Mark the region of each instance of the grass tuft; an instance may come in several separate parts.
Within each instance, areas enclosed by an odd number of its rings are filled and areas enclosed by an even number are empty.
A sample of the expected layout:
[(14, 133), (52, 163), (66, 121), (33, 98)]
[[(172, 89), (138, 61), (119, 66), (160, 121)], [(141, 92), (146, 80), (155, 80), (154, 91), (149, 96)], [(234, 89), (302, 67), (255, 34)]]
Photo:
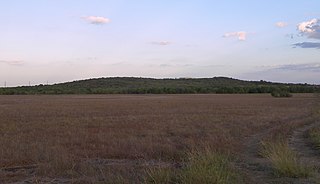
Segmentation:
[(156, 184), (161, 183), (167, 184), (172, 183), (195, 184), (197, 183), (206, 184), (224, 184), (241, 183), (240, 176), (232, 166), (230, 160), (227, 156), (218, 153), (206, 151), (207, 152), (197, 152), (189, 153), (186, 167), (176, 171), (172, 169), (164, 168), (148, 171), (148, 176), (145, 183), (152, 183)]
[(314, 128), (312, 129), (308, 132), (308, 136), (310, 139), (315, 148), (319, 150), (320, 148), (320, 128)]
[(271, 161), (274, 172), (274, 174), (278, 177), (304, 178), (306, 178), (312, 175), (312, 169), (303, 165), (299, 162), (299, 159), (296, 153), (289, 148), (288, 144), (284, 141), (279, 141), (275, 142), (263, 142), (262, 145), (263, 148), (261, 152), (261, 155), (267, 158)]
[(176, 175), (174, 174), (174, 170), (170, 168), (151, 168), (146, 171), (147, 176), (145, 180), (145, 183), (159, 184), (164, 184), (177, 183), (173, 181), (177, 180), (175, 179)]
[(216, 153), (207, 151), (203, 153), (191, 153), (189, 156), (189, 165), (182, 171), (181, 178), (182, 183), (200, 183), (207, 184), (205, 183), (218, 184), (222, 184), (239, 183), (238, 179), (238, 175), (235, 170), (231, 165), (230, 161), (228, 157), (219, 153)]

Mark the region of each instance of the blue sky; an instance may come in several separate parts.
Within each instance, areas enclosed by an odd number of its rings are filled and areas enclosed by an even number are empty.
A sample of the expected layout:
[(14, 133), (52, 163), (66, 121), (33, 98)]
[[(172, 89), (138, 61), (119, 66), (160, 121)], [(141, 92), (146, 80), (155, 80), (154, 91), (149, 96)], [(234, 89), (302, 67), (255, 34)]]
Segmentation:
[(24, 0), (1, 1), (0, 12), (0, 87), (6, 82), (8, 86), (24, 85), (28, 84), (53, 83), (98, 77), (127, 76), (162, 78), (189, 77), (206, 77), (223, 76), (251, 80), (262, 80), (286, 82), (320, 83), (320, 1), (316, 0), (301, 1), (295, 0), (278, 1), (274, 0), (265, 1), (247, 0), (238, 1), (192, 0), (161, 0), (156, 1), (144, 0), (90, 0)]

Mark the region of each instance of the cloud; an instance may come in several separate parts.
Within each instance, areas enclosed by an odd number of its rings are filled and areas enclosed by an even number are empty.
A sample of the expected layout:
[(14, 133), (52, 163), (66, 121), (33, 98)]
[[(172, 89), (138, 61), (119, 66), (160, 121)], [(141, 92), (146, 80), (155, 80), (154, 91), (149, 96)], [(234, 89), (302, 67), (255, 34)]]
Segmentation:
[(172, 67), (172, 65), (168, 64), (161, 64), (158, 66), (163, 67)]
[(294, 47), (309, 48), (313, 48), (320, 49), (320, 43), (314, 42), (301, 42), (303, 43), (299, 43), (293, 44)]
[(84, 19), (90, 23), (92, 24), (101, 25), (109, 23), (111, 20), (107, 18), (98, 16), (86, 16), (88, 17), (83, 17), (83, 19)]
[(168, 41), (154, 41), (150, 43), (154, 45), (166, 46), (172, 44), (172, 42)]
[(239, 41), (245, 41), (247, 37), (247, 32), (241, 31), (237, 32), (225, 33), (223, 37), (227, 38), (232, 37), (237, 37)]
[(297, 27), (298, 31), (303, 35), (305, 35), (309, 38), (320, 39), (320, 19), (312, 19), (312, 20), (300, 23)]
[(320, 84), (320, 63), (306, 63), (304, 64), (287, 64), (283, 65), (265, 66), (256, 66), (254, 70), (238, 74), (237, 77), (249, 80), (264, 80), (278, 82), (284, 82), (303, 83)]
[(17, 66), (25, 64), (25, 62), (20, 60), (0, 60), (0, 63), (4, 63), (5, 64)]
[(280, 65), (273, 68), (273, 69), (282, 70), (300, 71), (319, 72), (320, 72), (320, 63), (308, 63), (304, 64), (296, 64)]
[(283, 28), (288, 26), (288, 23), (284, 22), (277, 22), (275, 25), (280, 28)]

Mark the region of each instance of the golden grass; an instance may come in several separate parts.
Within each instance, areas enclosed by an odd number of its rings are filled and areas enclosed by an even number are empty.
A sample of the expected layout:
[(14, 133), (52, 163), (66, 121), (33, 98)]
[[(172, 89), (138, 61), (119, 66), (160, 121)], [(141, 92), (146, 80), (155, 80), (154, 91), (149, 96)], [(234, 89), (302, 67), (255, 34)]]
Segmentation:
[(269, 159), (272, 165), (274, 172), (275, 175), (279, 177), (305, 178), (311, 176), (313, 171), (310, 167), (306, 166), (302, 163), (300, 161), (298, 156), (294, 151), (290, 149), (288, 145), (285, 141), (280, 140), (276, 142), (263, 142), (262, 145), (263, 148), (261, 152), (261, 155)]

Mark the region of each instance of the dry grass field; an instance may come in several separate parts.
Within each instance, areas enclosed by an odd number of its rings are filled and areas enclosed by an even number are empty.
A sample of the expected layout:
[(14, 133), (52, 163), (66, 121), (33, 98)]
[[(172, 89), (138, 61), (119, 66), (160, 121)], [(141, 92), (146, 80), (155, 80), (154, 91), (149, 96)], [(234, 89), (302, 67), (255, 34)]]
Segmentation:
[[(196, 162), (204, 162), (205, 158), (210, 158), (214, 163), (222, 161), (216, 158), (225, 157), (229, 165), (220, 164), (225, 169), (231, 168), (238, 176), (223, 177), (215, 183), (229, 183), (233, 177), (241, 177), (245, 183), (254, 182), (259, 175), (263, 175), (250, 166), (250, 162), (254, 162), (254, 158), (249, 158), (251, 152), (259, 152), (259, 141), (270, 142), (281, 139), (288, 140), (295, 130), (310, 124), (314, 123), (318, 99), (314, 94), (297, 94), (290, 98), (274, 98), (267, 94), (257, 95), (82, 95), (40, 96), (0, 96), (0, 183), (150, 183), (193, 183), (187, 181), (202, 182), (195, 177), (194, 169), (211, 170), (204, 168), (198, 167)], [(171, 176), (178, 172), (183, 172), (178, 179)], [(273, 175), (266, 172), (266, 179), (272, 180)], [(203, 153), (209, 157), (201, 157), (200, 153)], [(264, 167), (268, 168), (268, 160)], [(264, 159), (259, 157), (257, 153), (257, 159)]]

